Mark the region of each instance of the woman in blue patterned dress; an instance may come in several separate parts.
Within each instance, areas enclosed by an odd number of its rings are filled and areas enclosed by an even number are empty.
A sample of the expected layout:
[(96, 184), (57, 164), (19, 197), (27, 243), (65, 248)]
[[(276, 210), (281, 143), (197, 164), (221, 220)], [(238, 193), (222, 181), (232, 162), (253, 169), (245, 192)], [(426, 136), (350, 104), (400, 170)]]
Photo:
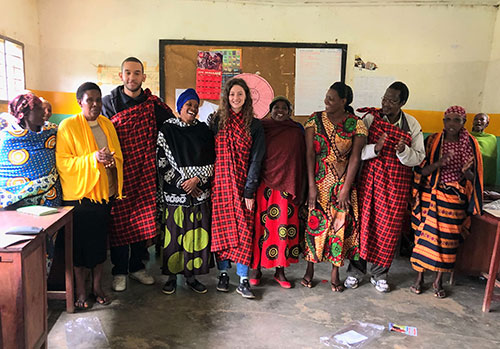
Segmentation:
[(59, 178), (55, 165), (55, 150), (57, 125), (44, 122), (44, 113), (41, 100), (31, 92), (27, 92), (16, 97), (9, 104), (9, 114), (5, 113), (1, 114), (0, 121), (0, 207), (14, 208), (31, 205), (60, 206), (62, 197)]

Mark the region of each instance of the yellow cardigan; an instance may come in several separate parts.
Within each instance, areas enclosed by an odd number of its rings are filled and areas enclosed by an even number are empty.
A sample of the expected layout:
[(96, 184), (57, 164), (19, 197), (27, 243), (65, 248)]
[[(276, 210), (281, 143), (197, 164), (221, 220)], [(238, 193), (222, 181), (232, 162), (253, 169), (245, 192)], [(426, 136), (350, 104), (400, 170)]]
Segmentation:
[[(79, 200), (87, 198), (94, 202), (108, 201), (109, 197), (108, 177), (104, 165), (97, 162), (95, 155), (98, 147), (92, 132), (84, 115), (80, 113), (62, 121), (58, 129), (56, 143), (56, 166), (59, 173), (63, 192), (63, 200)], [(112, 123), (105, 117), (100, 115), (97, 120), (106, 137), (110, 151), (115, 152), (114, 156), (117, 170), (118, 198), (122, 198), (123, 178), (123, 156), (116, 131)]]

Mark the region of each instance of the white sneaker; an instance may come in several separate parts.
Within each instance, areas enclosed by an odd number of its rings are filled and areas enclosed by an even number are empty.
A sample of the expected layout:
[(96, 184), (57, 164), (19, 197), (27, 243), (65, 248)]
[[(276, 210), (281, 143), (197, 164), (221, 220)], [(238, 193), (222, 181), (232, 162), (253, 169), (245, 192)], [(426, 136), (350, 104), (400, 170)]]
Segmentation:
[(350, 276), (348, 276), (345, 281), (344, 284), (345, 288), (356, 289), (359, 285), (359, 281), (356, 277)]
[(121, 292), (127, 289), (127, 279), (126, 275), (122, 275), (120, 274), (118, 275), (114, 275), (113, 278), (112, 285), (112, 289), (117, 292)]
[(369, 279), (373, 286), (374, 285), (376, 290), (382, 293), (385, 293), (390, 292), (390, 288), (388, 284), (387, 285), (387, 280), (382, 279), (377, 281), (372, 277)]
[(150, 275), (147, 273), (145, 269), (143, 269), (136, 272), (130, 273), (129, 272), (129, 276), (130, 278), (140, 282), (141, 283), (147, 285), (151, 285), (155, 283), (155, 279)]

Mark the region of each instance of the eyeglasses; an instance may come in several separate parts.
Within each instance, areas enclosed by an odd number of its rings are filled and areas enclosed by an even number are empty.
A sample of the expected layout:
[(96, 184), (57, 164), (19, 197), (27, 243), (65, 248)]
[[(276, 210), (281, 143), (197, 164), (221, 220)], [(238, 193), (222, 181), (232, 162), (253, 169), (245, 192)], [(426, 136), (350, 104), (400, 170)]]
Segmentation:
[(397, 105), (399, 102), (399, 100), (395, 101), (396, 100), (392, 100), (384, 96), (384, 97), (381, 98), (381, 100), (382, 102), (386, 102), (392, 105)]

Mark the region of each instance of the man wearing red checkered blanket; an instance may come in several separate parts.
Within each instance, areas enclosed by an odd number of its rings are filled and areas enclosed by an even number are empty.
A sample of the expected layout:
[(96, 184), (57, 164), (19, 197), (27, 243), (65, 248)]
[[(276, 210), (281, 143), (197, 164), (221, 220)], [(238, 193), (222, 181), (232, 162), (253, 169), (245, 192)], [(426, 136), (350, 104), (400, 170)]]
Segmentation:
[(147, 254), (146, 241), (156, 235), (156, 152), (157, 131), (164, 121), (174, 116), (170, 108), (156, 96), (152, 95), (149, 89), (142, 90), (142, 84), (146, 78), (142, 62), (134, 57), (128, 57), (122, 64), (119, 75), (124, 85), (116, 87), (109, 95), (103, 97), (103, 114), (110, 118), (117, 132), (124, 157), (124, 182), (123, 189), (124, 199), (115, 201), (112, 211), (112, 224), (110, 238), (110, 246), (113, 280), (112, 285), (113, 291), (124, 291), (127, 286), (127, 275), (143, 284), (150, 285), (154, 283), (154, 278), (146, 272), (142, 259)]
[(403, 228), (403, 218), (408, 207), (413, 173), (413, 167), (418, 165), (425, 159), (425, 151), (421, 126), (414, 117), (403, 112), (401, 108), (407, 101), (409, 93), (407, 86), (403, 83), (398, 81), (390, 85), (382, 98), (382, 109), (370, 108), (362, 108), (357, 111), (365, 114), (363, 120), (369, 131), (368, 141), (362, 152), (363, 168), (360, 176), (358, 193), (361, 216), (360, 221), (360, 261), (350, 260), (347, 272), (348, 276), (344, 284), (348, 288), (357, 288), (360, 279), (367, 272), (367, 262), (371, 263), (371, 282), (379, 292), (389, 292), (390, 288), (387, 282), (387, 274), (392, 262), (397, 244)]

